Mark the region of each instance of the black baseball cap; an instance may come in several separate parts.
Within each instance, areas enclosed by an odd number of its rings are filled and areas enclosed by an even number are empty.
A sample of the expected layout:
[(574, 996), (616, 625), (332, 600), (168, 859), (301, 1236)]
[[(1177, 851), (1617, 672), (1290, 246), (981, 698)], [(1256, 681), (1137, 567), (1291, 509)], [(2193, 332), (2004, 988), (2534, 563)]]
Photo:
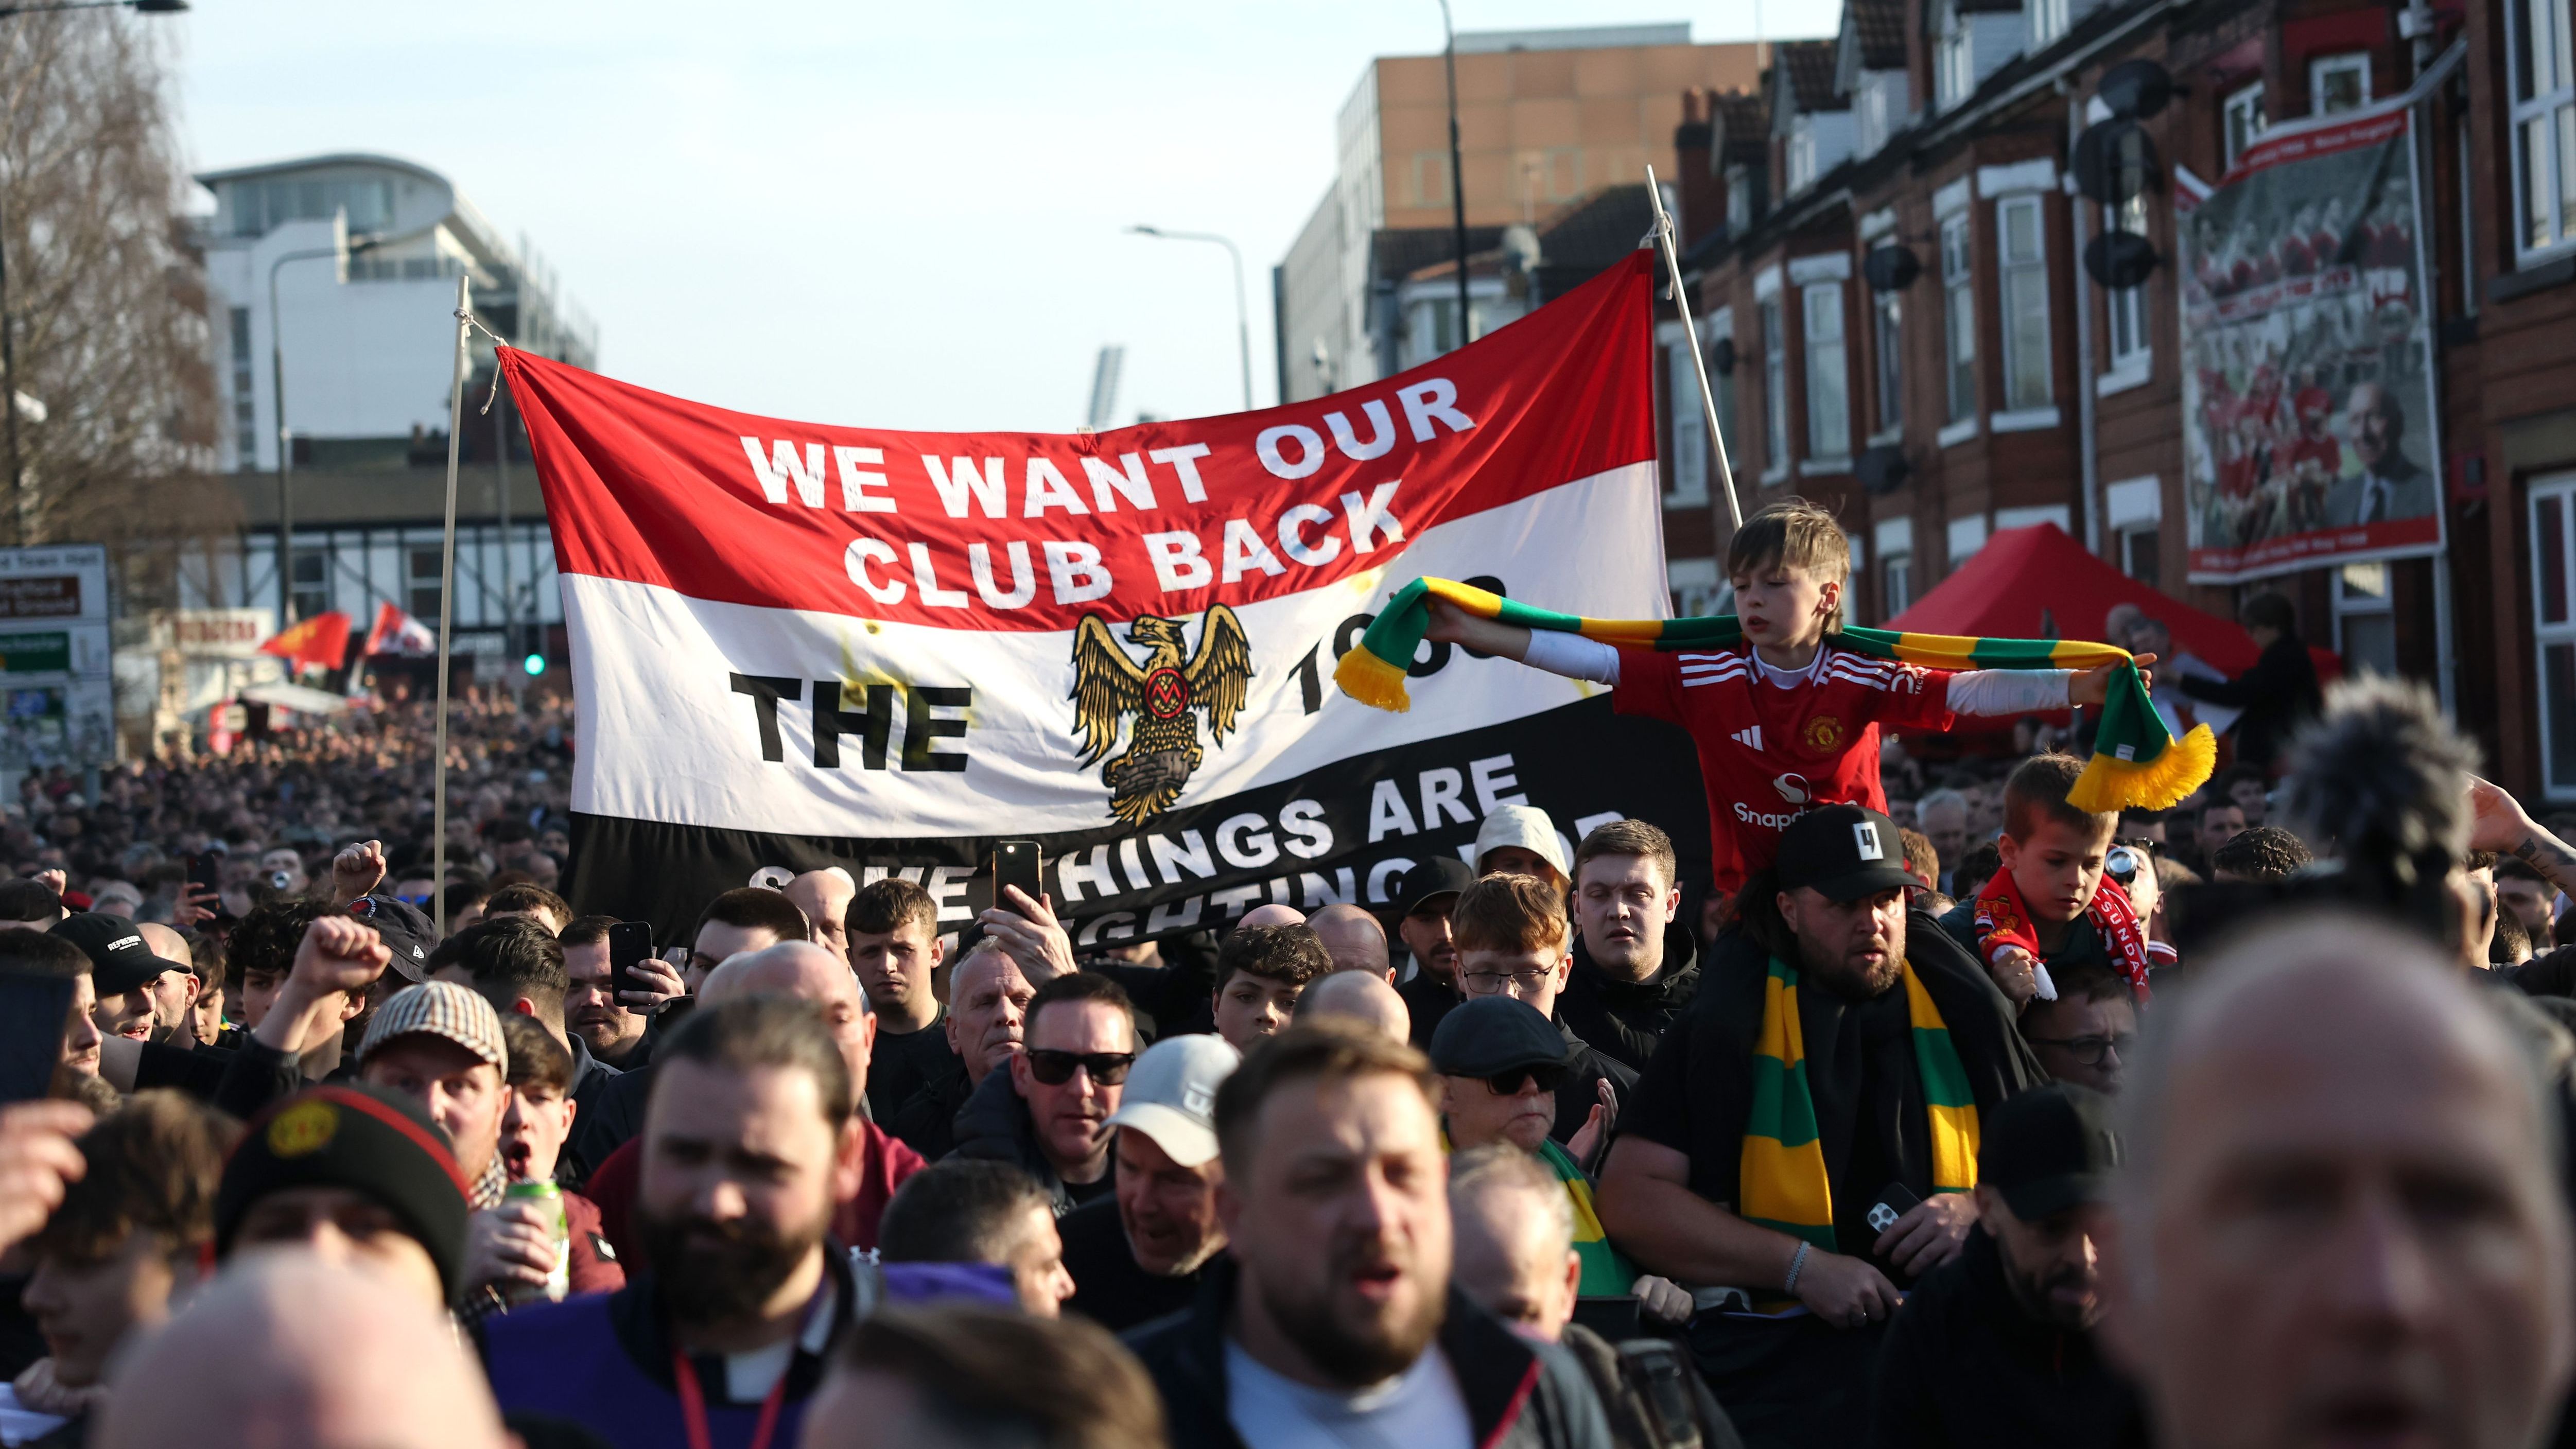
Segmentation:
[(391, 966), (402, 976), (415, 984), (428, 980), (428, 958), (437, 942), (434, 928), (428, 917), (418, 908), (390, 894), (370, 894), (349, 903), (349, 916), (376, 929), (391, 953)]
[(91, 960), (94, 991), (102, 998), (120, 995), (148, 984), (166, 972), (193, 973), (190, 966), (156, 955), (131, 919), (100, 913), (81, 913), (58, 922), (50, 932), (78, 946)]
[(1985, 1117), (1979, 1156), (1979, 1180), (1997, 1187), (2015, 1216), (2029, 1223), (2072, 1207), (2105, 1199), (2122, 1155), (2107, 1096), (2079, 1085), (2058, 1082), (2030, 1090), (2008, 1100)]
[(1416, 865), (1399, 879), (1395, 897), (1405, 915), (1413, 915), (1439, 894), (1455, 895), (1474, 883), (1475, 874), (1463, 861), (1447, 855), (1440, 855)]
[(1530, 1066), (1565, 1064), (1572, 1050), (1560, 1031), (1530, 1004), (1506, 995), (1468, 999), (1447, 1012), (1432, 1035), (1429, 1054), (1436, 1070), (1448, 1076), (1487, 1077)]
[(1890, 889), (1918, 886), (1923, 882), (1906, 871), (1899, 829), (1887, 816), (1858, 805), (1827, 805), (1801, 814), (1781, 835), (1775, 867), (1781, 889), (1812, 888), (1832, 900), (1844, 903)]

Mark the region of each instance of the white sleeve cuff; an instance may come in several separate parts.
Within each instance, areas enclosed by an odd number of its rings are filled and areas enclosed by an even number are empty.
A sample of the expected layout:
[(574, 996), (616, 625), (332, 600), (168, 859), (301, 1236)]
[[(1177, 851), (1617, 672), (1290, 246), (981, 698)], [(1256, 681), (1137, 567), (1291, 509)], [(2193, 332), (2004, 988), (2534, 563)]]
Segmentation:
[(1947, 705), (1954, 713), (1981, 716), (2014, 715), (2060, 710), (2069, 707), (2069, 689), (2074, 670), (1989, 669), (1954, 673), (1948, 681)]
[(1619, 682), (1620, 664), (1617, 647), (1572, 633), (1549, 630), (1532, 630), (1523, 662), (1530, 666), (1563, 676), (1614, 686)]

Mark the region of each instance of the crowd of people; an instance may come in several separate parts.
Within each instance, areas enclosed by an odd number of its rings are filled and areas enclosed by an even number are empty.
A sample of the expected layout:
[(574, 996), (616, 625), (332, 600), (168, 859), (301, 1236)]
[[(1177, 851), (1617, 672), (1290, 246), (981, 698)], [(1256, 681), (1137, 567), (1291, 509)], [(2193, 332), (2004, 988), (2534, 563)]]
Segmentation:
[[(2084, 762), (2031, 731), (2027, 756), (1940, 763), (1854, 728), (1827, 794), (1768, 829), (1736, 831), (1703, 881), (1654, 821), (1614, 819), (1571, 841), (1536, 807), (1497, 808), (1467, 851), (1414, 866), (1383, 903), (1255, 907), (1219, 929), (1093, 952), (1019, 890), (953, 933), (919, 885), (828, 870), (714, 896), (671, 958), (620, 959), (616, 926), (562, 899), (571, 721), (559, 703), (474, 696), (457, 710), (447, 877), (432, 875), (425, 718), (397, 705), (344, 732), (254, 744), (232, 759), (31, 781), (1, 829), (0, 987), (66, 1022), (27, 1099), (0, 1113), (0, 1443), (141, 1446), (1216, 1449), (2427, 1443), (2530, 1446), (2559, 1432), (2576, 1351), (2568, 1101), (2576, 1085), (2576, 951), (2554, 943), (2576, 879), (2576, 822), (2538, 820), (2491, 783), (2421, 690), (2374, 679), (2336, 686), (2269, 760), (2237, 763), (2172, 809), (2094, 812), (2073, 803)], [(1716, 813), (1733, 709), (1764, 711), (1776, 739), (1837, 678), (1856, 719), (1940, 730), (1973, 705), (2012, 715), (2086, 699), (2083, 675), (2000, 681), (1835, 668), (1840, 532), (1791, 507), (1749, 519), (1729, 560), (1748, 643), (1727, 655), (1588, 654), (1439, 621), (1481, 651), (1611, 683), (1620, 709), (1673, 717), (1699, 740)], [(1681, 693), (1726, 670), (1735, 693)]]

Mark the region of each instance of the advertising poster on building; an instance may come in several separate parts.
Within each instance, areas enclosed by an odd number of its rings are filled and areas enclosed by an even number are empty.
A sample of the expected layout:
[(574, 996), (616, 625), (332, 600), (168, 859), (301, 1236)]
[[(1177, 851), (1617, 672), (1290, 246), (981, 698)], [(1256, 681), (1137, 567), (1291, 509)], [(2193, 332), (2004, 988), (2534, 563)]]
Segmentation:
[(1633, 814), (1670, 830), (1690, 881), (1707, 878), (1706, 822), (1688, 738), (1655, 722), (1616, 717), (1600, 688), (1432, 644), (1414, 662), (1411, 712), (1388, 715), (1341, 694), (1332, 673), (1395, 587), (1431, 573), (1597, 617), (1660, 617), (1667, 607), (1650, 369), (1650, 254), (1644, 251), (1545, 308), (1431, 363), (1344, 393), (1250, 414), (1153, 423), (1089, 434), (933, 433), (781, 420), (669, 398), (511, 348), (499, 354), (534, 446), (563, 588), (581, 743), (572, 796), (576, 864), (565, 891), (583, 910), (651, 920), (671, 938), (712, 892), (837, 863), (864, 882), (900, 873), (930, 891), (948, 928), (972, 918), (982, 866), (997, 838), (1038, 843), (1044, 888), (1085, 947), (1221, 926), (1258, 903), (1387, 905), (1407, 869), (1470, 848), (1482, 821), (1506, 803), (1544, 808), (1569, 845), (1595, 823)]
[(105, 549), (93, 543), (0, 550), (0, 775), (59, 765), (85, 766), (112, 763), (116, 753), (113, 673)]
[(2432, 554), (2442, 547), (2444, 523), (2428, 317), (2408, 113), (2403, 97), (2366, 110), (2276, 130), (2248, 149), (2214, 188), (2177, 185), (2189, 577), (2195, 583), (2225, 583), (2355, 560)]

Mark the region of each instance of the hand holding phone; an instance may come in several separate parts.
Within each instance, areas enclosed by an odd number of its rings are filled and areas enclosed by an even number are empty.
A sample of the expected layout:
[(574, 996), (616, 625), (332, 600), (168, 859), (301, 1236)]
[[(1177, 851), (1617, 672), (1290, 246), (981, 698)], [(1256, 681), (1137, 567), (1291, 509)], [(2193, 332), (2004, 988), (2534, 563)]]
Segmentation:
[(996, 842), (992, 855), (992, 870), (994, 905), (1000, 909), (1025, 911), (1011, 902), (1008, 892), (1015, 887), (1033, 903), (1043, 895), (1041, 880), (1042, 857), (1038, 843), (1026, 840), (1003, 840)]
[(612, 999), (622, 1001), (624, 993), (650, 989), (639, 982), (634, 970), (637, 964), (652, 957), (651, 927), (649, 922), (621, 921), (610, 926), (607, 938), (608, 956), (612, 974)]

